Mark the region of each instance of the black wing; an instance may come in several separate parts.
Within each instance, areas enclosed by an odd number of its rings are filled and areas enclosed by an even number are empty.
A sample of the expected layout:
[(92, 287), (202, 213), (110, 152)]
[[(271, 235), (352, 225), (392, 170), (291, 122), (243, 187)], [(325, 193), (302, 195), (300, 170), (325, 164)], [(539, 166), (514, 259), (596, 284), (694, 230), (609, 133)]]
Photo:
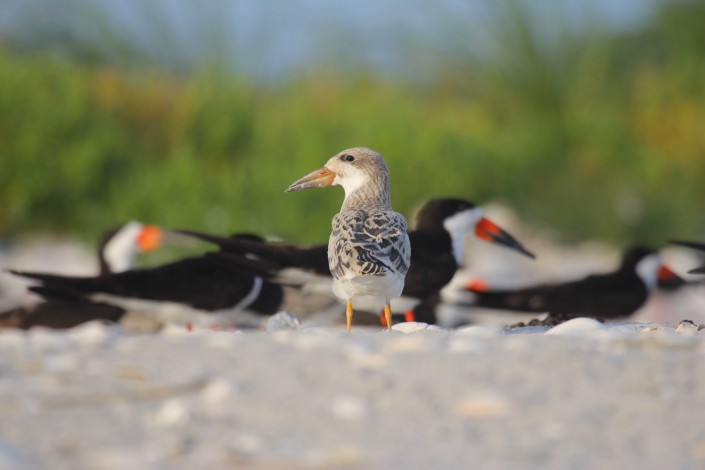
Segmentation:
[(153, 268), (135, 270), (98, 277), (73, 277), (39, 273), (11, 271), (15, 274), (40, 281), (45, 288), (85, 296), (99, 293), (146, 300), (167, 301), (185, 304), (196, 308), (210, 311), (232, 307), (250, 292), (253, 286), (255, 276), (248, 272), (239, 272), (219, 266), (203, 257), (190, 258)]
[(490, 308), (531, 312), (543, 312), (566, 315), (570, 317), (585, 316), (594, 316), (602, 318), (616, 318), (631, 315), (644, 303), (647, 297), (646, 287), (636, 279), (623, 280), (611, 275), (601, 275), (599, 276), (590, 276), (582, 280), (561, 284), (540, 286), (509, 291), (476, 292), (477, 298), (475, 305)]
[(283, 243), (264, 242), (247, 239), (223, 237), (205, 234), (198, 232), (182, 230), (177, 230), (176, 232), (197, 238), (218, 245), (224, 253), (229, 253), (241, 255), (249, 254), (270, 262), (281, 267), (295, 267), (311, 271), (317, 274), (330, 275), (327, 258), (327, 245), (319, 245), (307, 246)]
[(409, 270), (407, 274), (402, 295), (412, 297), (423, 298), (436, 294), (451, 281), (458, 267), (452, 252), (451, 238), (445, 233), (428, 233), (411, 231), (409, 235), (411, 246), (411, 258)]

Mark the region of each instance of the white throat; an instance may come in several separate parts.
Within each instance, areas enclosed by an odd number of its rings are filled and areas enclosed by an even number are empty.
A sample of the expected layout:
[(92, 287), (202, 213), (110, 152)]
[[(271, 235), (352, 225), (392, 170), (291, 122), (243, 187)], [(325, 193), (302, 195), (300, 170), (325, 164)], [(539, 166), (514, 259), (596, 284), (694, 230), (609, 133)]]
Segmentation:
[(645, 284), (648, 292), (654, 291), (658, 285), (658, 275), (661, 264), (661, 259), (658, 253), (655, 253), (647, 256), (637, 263), (636, 270), (637, 274)]
[(103, 249), (103, 256), (111, 272), (116, 273), (123, 272), (131, 269), (134, 265), (137, 249), (137, 240), (142, 230), (142, 224), (135, 221), (131, 221), (122, 227), (106, 244)]
[(340, 185), (344, 188), (345, 194), (345, 201), (356, 191), (365, 185), (369, 183), (369, 177), (363, 172), (352, 166), (348, 168), (347, 167), (345, 176), (336, 175), (333, 181), (333, 185)]
[(458, 265), (462, 265), (464, 261), (464, 245), (466, 236), (475, 230), (476, 224), (482, 219), (483, 215), (482, 207), (474, 207), (459, 212), (445, 219), (443, 225), (447, 232), (451, 235), (453, 254)]

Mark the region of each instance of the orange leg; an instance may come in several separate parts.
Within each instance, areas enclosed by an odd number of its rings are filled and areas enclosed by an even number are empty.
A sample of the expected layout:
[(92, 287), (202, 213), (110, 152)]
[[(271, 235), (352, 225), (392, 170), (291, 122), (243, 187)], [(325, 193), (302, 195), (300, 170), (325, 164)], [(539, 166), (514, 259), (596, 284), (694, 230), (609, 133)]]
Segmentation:
[(347, 332), (350, 332), (353, 313), (353, 309), (352, 302), (348, 300), (347, 304), (346, 313), (346, 318)]
[(386, 322), (387, 330), (391, 330), (392, 322), (392, 312), (389, 303), (385, 304), (384, 313)]

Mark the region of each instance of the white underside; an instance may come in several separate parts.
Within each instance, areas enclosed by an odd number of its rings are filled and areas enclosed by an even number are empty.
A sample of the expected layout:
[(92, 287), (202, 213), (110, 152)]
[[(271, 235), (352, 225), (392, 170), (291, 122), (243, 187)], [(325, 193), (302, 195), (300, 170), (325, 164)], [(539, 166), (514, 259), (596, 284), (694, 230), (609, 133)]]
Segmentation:
[(392, 274), (388, 274), (383, 276), (367, 275), (359, 276), (348, 279), (334, 280), (333, 285), (333, 292), (336, 297), (346, 301), (350, 300), (354, 302), (362, 297), (370, 297), (374, 299), (378, 299), (382, 306), (391, 299), (399, 297), (403, 289), (404, 283), (404, 277)]
[[(300, 270), (292, 269), (283, 271), (277, 277), (277, 281), (290, 285), (298, 286), (304, 294), (311, 295), (321, 295), (335, 297), (347, 301), (347, 299), (334, 294), (333, 289), (333, 280), (330, 276), (326, 276), (302, 272)], [(369, 296), (360, 296), (356, 298), (354, 306), (356, 310), (360, 310), (374, 312), (384, 307), (384, 301), (381, 297)], [(390, 299), (390, 304), (393, 312), (398, 313), (405, 312), (412, 309), (420, 303), (420, 299), (402, 296)]]
[(324, 295), (330, 295), (347, 302), (350, 290), (354, 289), (355, 294), (353, 298), (356, 309), (373, 312), (383, 308), (387, 298), (384, 294), (379, 294), (380, 288), (388, 292), (391, 307), (394, 312), (404, 312), (413, 308), (419, 303), (418, 299), (407, 297), (400, 297), (404, 285), (403, 280), (396, 280), (390, 276), (371, 276), (357, 277), (355, 281), (348, 279), (340, 281), (335, 281), (329, 276), (314, 274), (294, 268), (289, 268), (279, 272), (276, 281), (289, 285), (300, 287), (305, 294)]
[[(384, 306), (384, 302), (380, 298), (370, 297), (358, 297), (354, 303), (354, 309), (373, 313), (377, 312), (381, 312)], [(411, 310), (419, 304), (420, 300), (416, 298), (402, 296), (390, 300), (390, 306), (393, 313), (403, 313)]]

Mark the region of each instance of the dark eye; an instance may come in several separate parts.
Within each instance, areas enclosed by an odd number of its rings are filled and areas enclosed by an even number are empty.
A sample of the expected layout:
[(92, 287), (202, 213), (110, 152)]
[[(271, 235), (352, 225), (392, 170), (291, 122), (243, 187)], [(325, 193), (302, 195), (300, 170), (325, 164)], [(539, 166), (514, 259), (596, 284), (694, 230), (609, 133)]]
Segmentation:
[(345, 161), (349, 162), (353, 162), (355, 158), (354, 157), (354, 156), (347, 154), (349, 155), (345, 155), (342, 157)]

